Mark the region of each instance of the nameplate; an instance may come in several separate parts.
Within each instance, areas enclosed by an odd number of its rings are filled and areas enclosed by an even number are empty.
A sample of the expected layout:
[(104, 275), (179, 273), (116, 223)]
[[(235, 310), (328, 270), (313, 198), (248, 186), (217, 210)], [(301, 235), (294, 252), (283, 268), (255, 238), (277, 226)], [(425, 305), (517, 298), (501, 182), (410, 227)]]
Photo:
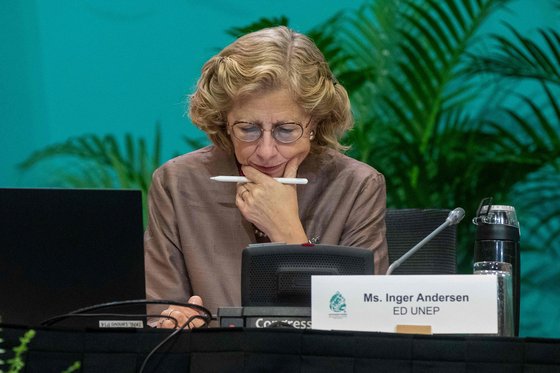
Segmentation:
[(144, 327), (144, 323), (140, 320), (99, 320), (99, 328), (142, 328)]
[(399, 327), (406, 326), (429, 327), (433, 334), (498, 334), (497, 299), (497, 276), (465, 275), (392, 275), (390, 276), (312, 276), (312, 302), (311, 317), (313, 329), (390, 332), (396, 332)]

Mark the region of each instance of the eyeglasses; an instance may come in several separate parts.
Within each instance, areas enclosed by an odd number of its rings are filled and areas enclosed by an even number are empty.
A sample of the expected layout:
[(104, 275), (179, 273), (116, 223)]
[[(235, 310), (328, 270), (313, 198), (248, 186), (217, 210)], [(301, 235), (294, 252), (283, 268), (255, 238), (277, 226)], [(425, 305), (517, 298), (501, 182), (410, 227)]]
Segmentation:
[(242, 121), (238, 121), (231, 126), (233, 136), (240, 141), (245, 142), (253, 142), (260, 139), (265, 131), (271, 131), (272, 137), (281, 144), (290, 144), (300, 139), (304, 133), (304, 129), (301, 124), (294, 122), (288, 122), (279, 124), (275, 126), (270, 130), (266, 130), (254, 123)]

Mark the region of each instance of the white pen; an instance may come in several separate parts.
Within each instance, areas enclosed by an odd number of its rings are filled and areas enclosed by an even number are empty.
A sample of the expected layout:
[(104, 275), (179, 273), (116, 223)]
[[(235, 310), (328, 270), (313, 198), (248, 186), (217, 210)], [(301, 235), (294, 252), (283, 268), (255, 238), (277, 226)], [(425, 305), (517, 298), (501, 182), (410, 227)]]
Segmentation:
[[(225, 182), (246, 183), (251, 181), (245, 177), (241, 176), (216, 176), (209, 179), (221, 182)], [(284, 184), (307, 184), (309, 179), (304, 178), (273, 178), (277, 181)]]

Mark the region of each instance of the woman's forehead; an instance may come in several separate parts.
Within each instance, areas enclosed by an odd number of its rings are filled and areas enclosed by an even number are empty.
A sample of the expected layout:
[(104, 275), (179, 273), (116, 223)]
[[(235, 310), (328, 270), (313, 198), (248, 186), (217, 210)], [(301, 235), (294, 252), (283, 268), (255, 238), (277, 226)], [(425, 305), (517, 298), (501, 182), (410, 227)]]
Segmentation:
[(302, 119), (306, 116), (303, 108), (294, 101), (288, 91), (284, 89), (277, 90), (251, 95), (234, 101), (232, 108), (228, 113), (228, 119), (257, 121), (266, 122), (275, 122), (288, 120), (293, 121), (297, 119)]

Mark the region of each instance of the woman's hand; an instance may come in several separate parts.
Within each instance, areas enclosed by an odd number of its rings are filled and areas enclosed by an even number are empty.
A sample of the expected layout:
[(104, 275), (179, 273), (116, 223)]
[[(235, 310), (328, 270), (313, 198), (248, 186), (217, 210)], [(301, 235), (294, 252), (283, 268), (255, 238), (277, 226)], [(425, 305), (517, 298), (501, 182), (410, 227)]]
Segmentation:
[[(162, 317), (156, 325), (159, 328), (177, 328), (182, 326), (192, 317), (200, 314), (195, 308), (171, 305), (160, 314), (164, 316), (174, 317), (177, 321), (177, 325), (173, 319)], [(196, 318), (191, 321), (187, 327), (189, 329), (200, 327), (204, 325), (205, 321), (201, 318)], [(188, 303), (203, 306), (202, 299), (198, 296), (193, 296), (189, 298)]]
[[(252, 182), (238, 185), (236, 199), (236, 204), (245, 218), (268, 236), (272, 242), (297, 243), (302, 243), (308, 240), (299, 218), (296, 185), (281, 184), (270, 177), (249, 166), (242, 166), (243, 174)], [(294, 158), (287, 163), (283, 177), (292, 178), (297, 176), (297, 171), (300, 162)]]

